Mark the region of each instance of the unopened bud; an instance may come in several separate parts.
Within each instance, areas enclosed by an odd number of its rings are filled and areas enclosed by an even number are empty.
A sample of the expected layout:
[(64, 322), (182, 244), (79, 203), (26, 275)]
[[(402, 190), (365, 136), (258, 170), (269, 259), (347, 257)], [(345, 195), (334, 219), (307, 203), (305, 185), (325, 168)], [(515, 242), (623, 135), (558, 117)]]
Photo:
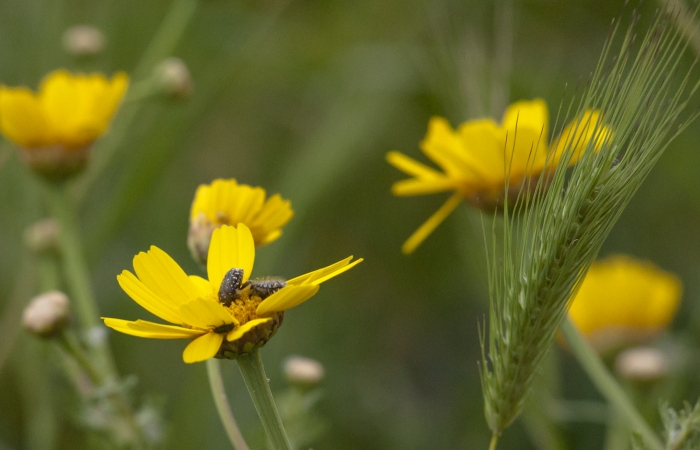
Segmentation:
[(75, 56), (93, 56), (103, 51), (105, 40), (104, 36), (100, 30), (90, 25), (77, 25), (69, 28), (63, 34), (62, 42), (65, 50), (69, 53)]
[(19, 152), (22, 159), (30, 166), (32, 170), (50, 181), (59, 182), (70, 178), (80, 173), (87, 165), (90, 155), (90, 145), (77, 148), (68, 148), (61, 144), (43, 147), (27, 148), (22, 147)]
[(186, 98), (190, 96), (193, 89), (191, 75), (189, 70), (185, 63), (180, 58), (174, 57), (170, 57), (161, 62), (157, 68), (155, 74), (157, 83), (160, 90), (166, 95), (175, 98)]
[(616, 371), (621, 377), (631, 381), (642, 382), (648, 382), (658, 380), (664, 377), (669, 373), (670, 367), (670, 361), (666, 354), (660, 350), (650, 347), (636, 347), (624, 351), (619, 354), (616, 359), (615, 364)]
[(56, 250), (58, 246), (59, 228), (57, 222), (53, 219), (43, 219), (29, 226), (24, 233), (24, 239), (25, 243), (30, 250), (38, 254)]
[(325, 375), (324, 367), (317, 361), (309, 358), (298, 356), (291, 356), (284, 361), (284, 372), (288, 382), (294, 386), (308, 389), (316, 386), (322, 381)]
[(204, 212), (200, 212), (199, 214), (190, 220), (187, 243), (194, 260), (203, 265), (206, 266), (207, 262), (208, 251), (213, 231), (217, 227), (209, 220)]
[(57, 291), (50, 291), (33, 298), (24, 310), (22, 316), (22, 324), (26, 330), (41, 337), (48, 338), (59, 334), (69, 322), (69, 301), (67, 297), (64, 293)]

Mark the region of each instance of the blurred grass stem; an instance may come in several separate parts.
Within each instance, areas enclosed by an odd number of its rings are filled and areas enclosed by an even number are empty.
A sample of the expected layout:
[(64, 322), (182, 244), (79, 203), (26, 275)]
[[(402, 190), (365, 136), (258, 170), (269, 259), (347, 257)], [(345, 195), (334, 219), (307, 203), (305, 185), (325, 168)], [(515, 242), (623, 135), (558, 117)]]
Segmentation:
[[(70, 292), (70, 297), (84, 331), (89, 331), (103, 327), (100, 321), (88, 268), (84, 258), (76, 211), (65, 185), (46, 185), (45, 193), (51, 212), (59, 226), (59, 248), (65, 280)], [(95, 352), (94, 356), (89, 353), (85, 353), (77, 337), (68, 332), (64, 334), (62, 341), (65, 348), (96, 385), (103, 386), (119, 380), (112, 355), (105, 339), (90, 339), (90, 350)], [(134, 448), (142, 448), (140, 430), (128, 401), (119, 389), (109, 396), (117, 409), (131, 427)]]
[(110, 133), (98, 142), (93, 150), (94, 157), (85, 174), (74, 187), (74, 194), (78, 202), (82, 201), (89, 191), (94, 182), (98, 180), (103, 172), (108, 166), (141, 109), (143, 104), (141, 100), (146, 98), (150, 95), (144, 88), (154, 89), (151, 75), (155, 67), (165, 58), (171, 55), (193, 16), (197, 6), (197, 0), (174, 0), (154, 36), (141, 57), (132, 74), (132, 89), (127, 93), (122, 110), (114, 124)]
[(219, 359), (211, 358), (206, 361), (209, 382), (213, 398), (220, 418), (232, 445), (234, 449), (239, 450), (250, 450), (249, 449), (233, 415), (231, 409), (226, 393), (221, 373), (221, 365)]
[(47, 202), (52, 214), (59, 225), (59, 244), (66, 282), (70, 291), (71, 297), (81, 324), (84, 329), (89, 329), (100, 326), (98, 310), (95, 303), (95, 297), (90, 282), (90, 276), (83, 255), (75, 208), (66, 190), (63, 185), (51, 185), (45, 190), (47, 197)]
[(493, 57), (492, 70), (490, 75), (491, 83), (490, 108), (490, 115), (497, 118), (506, 108), (509, 98), (510, 88), (509, 90), (510, 77), (512, 70), (512, 63), (515, 15), (513, 0), (502, 0), (497, 2), (496, 1), (494, 14), (495, 24), (495, 49)]
[(621, 387), (607, 369), (594, 349), (588, 344), (583, 336), (575, 327), (567, 316), (560, 328), (574, 355), (598, 390), (610, 404), (614, 408), (621, 414), (623, 420), (627, 421), (634, 431), (642, 437), (650, 450), (663, 450), (664, 446), (656, 434), (638, 412)]
[[(129, 402), (121, 389), (108, 386), (110, 375), (104, 373), (92, 361), (89, 354), (85, 351), (78, 338), (71, 330), (66, 330), (58, 337), (57, 342), (63, 351), (64, 357), (63, 369), (76, 386), (76, 390), (88, 401), (93, 401), (94, 393), (86, 390), (81, 379), (81, 374), (72, 362), (76, 363), (81, 371), (85, 373), (93, 385), (99, 389), (107, 387), (107, 395), (113, 406), (129, 427), (130, 436), (129, 443), (131, 448), (139, 450), (146, 448), (141, 431)], [(119, 426), (117, 423), (115, 427), (120, 434)]]
[(34, 271), (32, 270), (33, 262), (32, 258), (25, 252), (19, 267), (19, 271), (12, 291), (6, 302), (2, 317), (0, 320), (0, 371), (1, 371), (13, 348), (21, 327), (21, 317), (23, 308), (33, 292), (35, 281)]
[(692, 9), (688, 7), (684, 0), (658, 0), (662, 7), (664, 7), (671, 18), (673, 22), (693, 49), (696, 55), (700, 55), (700, 34), (698, 34), (698, 25), (695, 21), (692, 13)]
[(260, 356), (257, 349), (248, 354), (237, 358), (240, 369), (266, 433), (275, 450), (292, 450), (290, 442), (287, 436), (272, 395)]

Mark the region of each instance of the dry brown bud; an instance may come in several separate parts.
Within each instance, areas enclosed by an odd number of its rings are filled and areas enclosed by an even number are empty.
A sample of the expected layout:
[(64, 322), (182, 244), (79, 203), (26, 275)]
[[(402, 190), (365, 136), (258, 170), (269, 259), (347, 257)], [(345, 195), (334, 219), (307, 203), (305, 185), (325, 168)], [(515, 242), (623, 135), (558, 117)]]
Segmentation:
[(288, 382), (294, 386), (304, 388), (311, 388), (317, 386), (323, 379), (325, 375), (324, 367), (317, 361), (309, 358), (298, 356), (291, 356), (284, 361), (284, 372)]
[(69, 302), (68, 298), (64, 293), (57, 291), (50, 291), (33, 298), (24, 310), (22, 316), (22, 323), (25, 329), (31, 333), (41, 337), (48, 338), (59, 334), (69, 322)]
[(63, 33), (62, 41), (64, 48), (67, 52), (75, 56), (92, 56), (98, 54), (103, 50), (105, 42), (104, 36), (100, 30), (90, 25), (77, 25), (69, 28)]
[(186, 98), (190, 96), (192, 92), (193, 86), (190, 72), (187, 66), (180, 58), (174, 57), (170, 57), (161, 62), (157, 68), (155, 74), (157, 83), (161, 91), (166, 95), (175, 98)]
[(56, 250), (58, 246), (59, 228), (57, 222), (53, 219), (43, 219), (29, 226), (24, 233), (24, 239), (25, 243), (30, 250), (38, 254)]
[(615, 366), (616, 371), (621, 377), (631, 381), (644, 382), (648, 382), (658, 380), (664, 377), (669, 373), (670, 367), (670, 361), (666, 354), (660, 350), (652, 347), (635, 347), (622, 352), (616, 357)]

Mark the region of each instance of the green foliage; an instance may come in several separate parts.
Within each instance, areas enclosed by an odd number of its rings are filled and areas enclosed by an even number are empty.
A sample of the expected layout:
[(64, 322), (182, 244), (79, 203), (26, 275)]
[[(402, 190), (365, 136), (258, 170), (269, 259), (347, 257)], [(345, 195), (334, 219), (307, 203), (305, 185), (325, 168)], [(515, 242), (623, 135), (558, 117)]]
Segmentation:
[(683, 409), (679, 411), (666, 407), (662, 411), (662, 417), (665, 429), (667, 440), (666, 450), (690, 450), (700, 448), (700, 400), (693, 406), (686, 402)]
[[(491, 300), (488, 333), (482, 335), (482, 382), (487, 423), (495, 434), (500, 434), (519, 414), (533, 378), (550, 347), (557, 329), (565, 316), (570, 299), (621, 213), (669, 144), (695, 117), (682, 118), (690, 97), (700, 84), (692, 72), (688, 72), (677, 87), (669, 75), (678, 71), (685, 47), (683, 38), (660, 14), (644, 35), (639, 47), (635, 47), (637, 27), (633, 25), (627, 31), (616, 54), (615, 27), (584, 94), (571, 115), (572, 106), (562, 115), (579, 119), (577, 129), (583, 135), (603, 136), (607, 127), (613, 131), (604, 139), (572, 139), (567, 143), (561, 163), (536, 181), (531, 181), (535, 193), (528, 203), (522, 194), (514, 206), (504, 205), (503, 253), (497, 250), (496, 228), (492, 233), (489, 281)], [(582, 120), (584, 112), (593, 109), (602, 111), (603, 121)], [(570, 174), (566, 164), (581, 151), (585, 152)], [(595, 151), (596, 142), (601, 143), (599, 151)]]

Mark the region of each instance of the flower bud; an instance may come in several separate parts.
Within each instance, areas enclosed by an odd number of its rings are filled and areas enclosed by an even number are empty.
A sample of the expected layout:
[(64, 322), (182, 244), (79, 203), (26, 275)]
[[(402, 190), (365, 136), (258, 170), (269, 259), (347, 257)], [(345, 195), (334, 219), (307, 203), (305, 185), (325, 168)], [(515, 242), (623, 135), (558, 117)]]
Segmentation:
[(50, 146), (29, 148), (20, 147), (20, 156), (30, 167), (35, 172), (50, 181), (59, 182), (70, 178), (82, 172), (89, 160), (90, 154), (90, 145), (77, 148), (70, 148), (60, 144)]
[(27, 247), (33, 252), (37, 254), (41, 254), (47, 252), (56, 250), (58, 246), (59, 228), (57, 222), (53, 219), (43, 219), (29, 226), (24, 233), (24, 240)]
[(90, 25), (78, 25), (68, 28), (64, 33), (62, 39), (62, 43), (65, 50), (69, 53), (77, 57), (92, 56), (98, 54), (103, 50), (105, 41), (104, 36), (100, 30)]
[(642, 382), (649, 382), (658, 380), (665, 377), (670, 372), (670, 362), (668, 356), (660, 350), (652, 347), (636, 347), (621, 352), (617, 357), (615, 363), (616, 372), (623, 378), (631, 381)]
[(308, 389), (317, 386), (323, 380), (325, 373), (324, 367), (317, 361), (309, 358), (298, 356), (291, 356), (285, 360), (283, 368), (288, 382), (293, 386)]
[(69, 322), (69, 301), (67, 297), (64, 293), (57, 291), (50, 291), (33, 298), (24, 310), (22, 316), (22, 323), (25, 329), (29, 332), (44, 338), (49, 338), (57, 335), (66, 327)]
[(218, 227), (209, 220), (204, 212), (201, 212), (190, 220), (187, 243), (194, 260), (203, 265), (206, 266), (209, 247), (213, 230)]
[(158, 86), (162, 93), (170, 97), (181, 99), (188, 98), (191, 94), (193, 89), (191, 75), (189, 70), (185, 63), (179, 58), (175, 57), (171, 57), (164, 60), (156, 69), (155, 75)]

